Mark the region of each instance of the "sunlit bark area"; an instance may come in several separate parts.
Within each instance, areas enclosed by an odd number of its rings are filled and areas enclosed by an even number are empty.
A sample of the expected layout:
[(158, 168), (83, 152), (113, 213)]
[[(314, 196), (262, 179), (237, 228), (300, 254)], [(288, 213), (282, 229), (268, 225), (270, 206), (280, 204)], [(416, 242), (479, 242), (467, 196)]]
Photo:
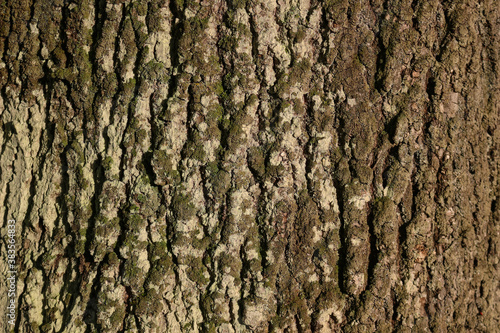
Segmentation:
[[(500, 11), (497, 0), (370, 0), (137, 0), (0, 0), (0, 175), (1, 257), (0, 306), (4, 314), (12, 298), (16, 307), (14, 324), (0, 319), (0, 329), (9, 332), (493, 332), (500, 328), (500, 181), (500, 68)], [(8, 220), (16, 220), (16, 297), (8, 296)]]

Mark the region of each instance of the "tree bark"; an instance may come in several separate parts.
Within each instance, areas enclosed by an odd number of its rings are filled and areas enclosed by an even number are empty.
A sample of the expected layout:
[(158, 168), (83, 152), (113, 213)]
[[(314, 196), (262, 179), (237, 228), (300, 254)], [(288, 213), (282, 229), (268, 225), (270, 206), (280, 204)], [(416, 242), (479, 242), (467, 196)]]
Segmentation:
[[(495, 332), (500, 326), (499, 248), (500, 244), (500, 88), (500, 12), (497, 1), (383, 0), (201, 0), (96, 1), (2, 0), (0, 4), (0, 116), (1, 126), (0, 195), (2, 223), (0, 305), (6, 315), (12, 298), (15, 302), (15, 321), (0, 320), (1, 331), (33, 332)], [(16, 240), (16, 296), (8, 296), (10, 267), (8, 263), (9, 238)], [(15, 235), (9, 234), (9, 220), (15, 220)]]

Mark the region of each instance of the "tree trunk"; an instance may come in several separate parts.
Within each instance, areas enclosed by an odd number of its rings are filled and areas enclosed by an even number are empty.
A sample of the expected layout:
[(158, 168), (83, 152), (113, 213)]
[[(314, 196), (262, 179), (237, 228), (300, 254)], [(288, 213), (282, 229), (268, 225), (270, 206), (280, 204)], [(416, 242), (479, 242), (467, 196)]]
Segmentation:
[[(2, 0), (0, 4), (0, 87), (1, 155), (0, 193), (2, 224), (0, 302), (6, 320), (0, 321), (1, 331), (37, 332), (495, 332), (500, 326), (500, 202), (500, 77), (500, 12), (497, 1), (389, 0), (201, 0), (96, 1)], [(9, 267), (8, 250), (13, 241), (16, 247), (15, 265)], [(17, 287), (14, 295), (8, 293), (12, 280)]]

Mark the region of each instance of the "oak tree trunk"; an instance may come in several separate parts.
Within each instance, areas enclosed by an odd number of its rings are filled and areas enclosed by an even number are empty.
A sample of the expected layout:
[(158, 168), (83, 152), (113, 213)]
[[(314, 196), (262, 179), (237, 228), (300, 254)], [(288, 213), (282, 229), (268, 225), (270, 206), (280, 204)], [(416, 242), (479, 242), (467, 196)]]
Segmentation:
[[(500, 326), (500, 182), (500, 53), (500, 11), (497, 0), (350, 0), (108, 0), (0, 0), (0, 198), (1, 234), (0, 330), (30, 332), (496, 332)], [(9, 297), (8, 239), (16, 240), (16, 297)], [(7, 322), (9, 300), (15, 299), (15, 324)], [(15, 220), (15, 237), (9, 238), (9, 220)]]

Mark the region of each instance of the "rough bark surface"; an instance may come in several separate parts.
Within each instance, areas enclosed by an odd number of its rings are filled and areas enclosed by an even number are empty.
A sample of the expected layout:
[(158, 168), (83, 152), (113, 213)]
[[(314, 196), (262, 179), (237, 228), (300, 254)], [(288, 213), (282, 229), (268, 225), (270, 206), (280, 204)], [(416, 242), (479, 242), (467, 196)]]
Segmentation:
[[(94, 1), (0, 0), (0, 193), (1, 237), (7, 238), (7, 220), (17, 220), (17, 315), (15, 327), (0, 319), (1, 331), (38, 332), (496, 332), (500, 326), (500, 207), (499, 203), (500, 131), (500, 12), (497, 1), (379, 0), (202, 0)], [(0, 303), (2, 314), (7, 306), (7, 282), (0, 279)], [(6, 242), (2, 241), (0, 271), (6, 272)]]

